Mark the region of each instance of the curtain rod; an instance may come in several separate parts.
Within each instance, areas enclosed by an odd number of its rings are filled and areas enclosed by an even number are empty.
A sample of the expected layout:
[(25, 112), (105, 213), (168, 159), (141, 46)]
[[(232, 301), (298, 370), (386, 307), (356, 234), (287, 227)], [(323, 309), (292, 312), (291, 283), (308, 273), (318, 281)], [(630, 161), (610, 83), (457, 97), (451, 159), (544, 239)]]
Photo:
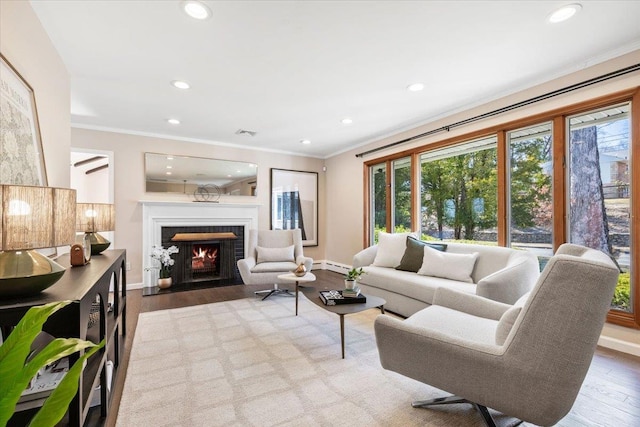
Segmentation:
[(444, 126), (398, 141), (360, 153), (356, 154), (356, 157), (362, 157), (369, 154), (380, 151), (443, 131), (450, 131), (450, 129), (491, 117), (522, 107), (563, 94), (624, 75), (640, 70), (640, 63), (624, 68), (575, 84), (522, 101), (485, 113)]

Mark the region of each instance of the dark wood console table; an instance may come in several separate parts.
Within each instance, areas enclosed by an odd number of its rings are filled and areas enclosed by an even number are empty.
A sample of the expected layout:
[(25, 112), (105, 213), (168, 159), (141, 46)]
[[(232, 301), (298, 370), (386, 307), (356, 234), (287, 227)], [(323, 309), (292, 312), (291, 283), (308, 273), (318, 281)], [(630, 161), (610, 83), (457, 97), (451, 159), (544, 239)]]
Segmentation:
[[(93, 256), (89, 264), (79, 267), (70, 267), (69, 254), (58, 257), (57, 262), (67, 268), (62, 278), (52, 286), (38, 295), (31, 297), (0, 300), (0, 324), (3, 328), (15, 326), (30, 307), (56, 301), (69, 300), (74, 302), (54, 313), (44, 325), (43, 330), (56, 337), (77, 338), (85, 339), (97, 343), (106, 338), (106, 346), (90, 358), (80, 378), (78, 392), (69, 407), (67, 421), (70, 426), (84, 426), (96, 388), (100, 386), (100, 401), (99, 408), (101, 417), (106, 419), (110, 406), (111, 397), (107, 392), (107, 381), (106, 366), (108, 360), (113, 362), (112, 382), (115, 377), (120, 364), (126, 331), (126, 250), (108, 250), (99, 255)], [(15, 415), (9, 420), (9, 426), (24, 426), (33, 414), (43, 403), (45, 399), (38, 399), (17, 404)], [(89, 328), (90, 313), (95, 301), (99, 301), (99, 314), (97, 322)], [(79, 357), (77, 353), (70, 356), (70, 364), (74, 363)], [(110, 286), (113, 290), (110, 308)]]

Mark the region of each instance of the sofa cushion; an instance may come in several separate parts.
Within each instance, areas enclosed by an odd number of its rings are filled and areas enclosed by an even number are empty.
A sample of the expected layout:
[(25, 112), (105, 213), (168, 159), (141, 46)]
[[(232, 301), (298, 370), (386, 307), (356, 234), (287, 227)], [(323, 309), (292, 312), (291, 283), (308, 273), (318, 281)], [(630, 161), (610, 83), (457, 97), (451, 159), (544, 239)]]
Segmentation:
[(424, 256), (424, 246), (428, 246), (440, 251), (446, 251), (447, 245), (443, 243), (432, 243), (419, 240), (412, 236), (407, 236), (406, 241), (406, 246), (404, 254), (399, 265), (395, 268), (398, 270), (408, 271), (417, 273), (422, 265)]
[(477, 252), (469, 254), (460, 254), (441, 252), (432, 248), (425, 246), (422, 266), (418, 272), (419, 275), (439, 277), (473, 284), (472, 275), (476, 260), (478, 256)]
[(400, 264), (406, 247), (406, 236), (413, 235), (412, 233), (392, 233), (380, 232), (378, 236), (378, 248), (376, 256), (374, 260), (373, 265), (381, 267), (389, 267), (394, 268)]
[(420, 276), (415, 273), (398, 270), (390, 268), (373, 266), (368, 266), (363, 268), (367, 274), (363, 275), (359, 282), (360, 284), (405, 296), (428, 304), (432, 304), (435, 292), (438, 287), (445, 287), (467, 293), (475, 294), (476, 290), (476, 285), (436, 277)]
[(410, 325), (422, 328), (426, 328), (460, 339), (485, 344), (493, 344), (496, 329), (497, 321), (490, 319), (475, 316), (464, 312), (441, 306), (433, 305), (417, 312), (409, 317), (404, 322)]
[(286, 261), (295, 262), (294, 253), (294, 245), (284, 247), (262, 247), (258, 246), (256, 247), (257, 253), (257, 263), (272, 262), (284, 262)]
[(298, 266), (293, 262), (265, 262), (256, 264), (251, 270), (252, 273), (256, 273), (279, 272), (284, 273), (295, 270)]

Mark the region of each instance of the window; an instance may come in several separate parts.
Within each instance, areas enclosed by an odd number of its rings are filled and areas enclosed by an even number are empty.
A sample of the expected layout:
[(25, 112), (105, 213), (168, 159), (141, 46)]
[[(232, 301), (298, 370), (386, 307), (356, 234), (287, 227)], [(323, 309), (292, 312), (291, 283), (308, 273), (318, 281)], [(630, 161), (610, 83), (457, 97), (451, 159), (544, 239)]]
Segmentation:
[(386, 229), (387, 216), (386, 205), (387, 192), (386, 163), (374, 165), (370, 168), (371, 196), (371, 211), (370, 215), (373, 219), (373, 226), (370, 231), (371, 235), (370, 238), (372, 242), (377, 242), (377, 234), (380, 230), (385, 231)]
[(508, 197), (507, 201), (508, 213), (508, 246), (533, 251), (540, 257), (550, 257), (553, 253), (553, 223), (552, 176), (553, 172), (552, 157), (552, 123), (546, 123), (515, 130), (507, 133), (508, 149), (508, 166), (509, 170), (508, 181)]
[(394, 232), (404, 232), (411, 231), (412, 227), (411, 214), (411, 157), (392, 161), (393, 176), (392, 187), (393, 191), (391, 198), (393, 209), (392, 228)]
[(420, 184), (420, 215), (421, 233), (424, 238), (477, 240), (493, 242), (497, 242), (496, 226), (497, 222), (497, 163), (496, 136), (485, 138), (424, 153), (420, 156), (421, 179)]
[(631, 281), (631, 232), (630, 163), (630, 103), (593, 111), (567, 118), (568, 140), (568, 176), (570, 193), (568, 199), (569, 220), (567, 225), (570, 242), (594, 248), (606, 253), (613, 257), (620, 267), (621, 273), (618, 286), (611, 307), (624, 311), (633, 311)]

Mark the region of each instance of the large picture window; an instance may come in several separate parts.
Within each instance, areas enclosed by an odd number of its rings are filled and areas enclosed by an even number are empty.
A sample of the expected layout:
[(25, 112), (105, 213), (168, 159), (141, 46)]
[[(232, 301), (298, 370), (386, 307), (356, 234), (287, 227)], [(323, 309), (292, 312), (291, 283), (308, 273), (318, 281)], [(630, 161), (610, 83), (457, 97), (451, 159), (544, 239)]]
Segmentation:
[(637, 229), (640, 225), (640, 194), (636, 183), (640, 182), (640, 167), (634, 166), (633, 158), (640, 158), (640, 135), (633, 133), (633, 129), (640, 129), (640, 90), (637, 88), (545, 113), (462, 135), (365, 162), (370, 180), (367, 184), (369, 207), (365, 245), (376, 243), (376, 231), (400, 232), (409, 230), (420, 233), (422, 239), (452, 240), (507, 246), (536, 253), (542, 268), (560, 245), (569, 242), (597, 249), (611, 256), (620, 268), (620, 276), (607, 320), (621, 325), (640, 327), (640, 302), (638, 272), (640, 261), (637, 251), (640, 241)]
[(625, 311), (632, 311), (632, 291), (630, 287), (631, 265), (631, 239), (630, 144), (630, 103), (593, 111), (567, 118), (569, 139), (568, 151), (569, 165), (568, 233), (570, 242), (597, 249), (611, 256), (617, 263), (621, 271), (619, 284), (611, 304), (614, 308)]
[(420, 160), (421, 181), (420, 186), (420, 204), (421, 234), (426, 238), (465, 240), (475, 240), (497, 242), (497, 178), (496, 169), (497, 163), (496, 136), (489, 137), (454, 146), (428, 152), (421, 155)]
[(509, 167), (508, 184), (508, 242), (511, 247), (523, 249), (535, 252), (539, 257), (550, 257), (553, 253), (553, 236), (552, 175), (553, 171), (552, 158), (552, 125), (551, 122), (519, 129), (507, 133)]

